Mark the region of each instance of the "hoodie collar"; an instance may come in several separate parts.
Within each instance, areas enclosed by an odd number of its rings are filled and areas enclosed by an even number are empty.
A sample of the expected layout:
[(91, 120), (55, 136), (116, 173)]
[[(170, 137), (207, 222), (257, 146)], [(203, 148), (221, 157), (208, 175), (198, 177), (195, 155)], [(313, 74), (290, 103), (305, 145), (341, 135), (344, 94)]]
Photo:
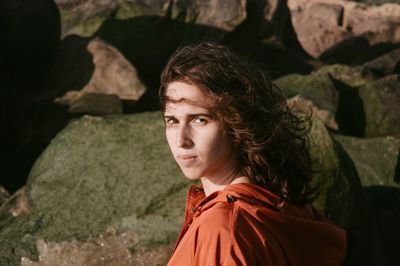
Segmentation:
[(204, 190), (202, 186), (191, 186), (188, 196), (188, 202), (187, 207), (191, 206), (198, 210), (202, 210), (203, 211), (210, 208), (219, 202), (233, 202), (238, 201), (252, 205), (266, 206), (270, 208), (278, 210), (279, 197), (275, 194), (267, 189), (254, 184), (248, 183), (240, 183), (236, 184), (232, 184), (228, 185), (222, 190), (214, 192), (208, 196), (205, 196)]

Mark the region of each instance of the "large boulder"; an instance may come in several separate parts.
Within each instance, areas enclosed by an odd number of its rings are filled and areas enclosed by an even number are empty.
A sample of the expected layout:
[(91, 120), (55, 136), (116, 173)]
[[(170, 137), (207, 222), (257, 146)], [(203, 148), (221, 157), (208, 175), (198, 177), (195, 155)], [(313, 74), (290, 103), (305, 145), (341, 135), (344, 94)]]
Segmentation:
[(318, 2), (310, 2), (310, 3), (292, 11), (292, 21), (299, 40), (305, 50), (311, 55), (316, 58), (331, 46), (351, 36), (351, 34), (345, 28), (341, 28), (340, 26), (344, 11), (344, 7), (338, 4)]
[(366, 121), (365, 134), (366, 137), (371, 137), (391, 135), (400, 136), (400, 104), (399, 106), (400, 98), (400, 75), (391, 75), (372, 82), (370, 82), (359, 88), (359, 94), (363, 103)]
[(165, 0), (130, 1), (126, 0), (121, 1), (105, 0), (101, 1), (91, 0), (55, 0), (56, 3), (60, 11), (62, 24), (62, 36), (63, 38), (69, 35), (78, 35), (84, 37), (92, 36), (109, 16), (119, 19), (126, 19), (138, 16), (146, 15), (151, 16), (164, 14), (166, 10), (165, 4), (169, 2)]
[[(49, 147), (38, 160), (31, 172), (26, 191), (32, 213), (16, 217), (3, 211), (1, 217), (0, 265), (18, 265), (24, 256), (24, 263), (40, 260), (41, 265), (62, 265), (62, 259), (71, 254), (71, 250), (78, 250), (83, 246), (88, 252), (77, 253), (76, 262), (89, 261), (94, 265), (102, 265), (103, 260), (112, 261), (113, 265), (126, 265), (135, 264), (136, 259), (145, 257), (148, 264), (152, 265), (163, 264), (181, 226), (187, 181), (181, 176), (165, 142), (163, 133), (164, 127), (161, 113), (145, 113), (140, 115), (102, 118), (86, 117), (72, 123), (54, 139)], [(159, 251), (164, 249), (162, 258), (153, 255)], [(104, 242), (105, 247), (102, 251), (97, 248)], [(100, 252), (92, 255), (94, 249)], [(14, 249), (20, 250), (13, 254)], [(151, 260), (152, 256), (158, 261)], [(115, 245), (114, 249), (109, 246)]]
[(142, 16), (157, 16), (161, 17), (166, 15), (173, 19), (188, 23), (193, 23), (210, 26), (228, 31), (231, 31), (246, 18), (246, 0), (240, 0), (218, 1), (214, 0), (200, 1), (174, 0), (175, 1), (161, 0), (133, 1), (124, 0), (122, 1), (114, 1), (110, 0), (102, 1), (95, 1), (55, 0), (60, 10), (62, 21), (62, 37), (73, 34), (85, 37), (92, 36), (107, 18), (114, 18), (120, 20), (130, 19)]
[[(292, 13), (292, 19), (294, 27), (300, 42), (305, 50), (311, 55), (318, 59), (325, 52), (330, 49), (334, 49), (336, 52), (330, 51), (321, 58), (327, 61), (355, 63), (354, 60), (361, 61), (371, 59), (370, 57), (386, 51), (392, 47), (378, 47), (383, 44), (400, 44), (400, 37), (398, 30), (400, 23), (400, 5), (392, 3), (388, 3), (376, 6), (357, 3), (353, 1), (321, 0), (312, 1), (302, 0), (289, 0), (288, 3)], [(359, 38), (366, 41), (363, 44), (366, 49), (362, 50), (357, 48), (361, 42), (347, 42), (354, 38)], [(336, 61), (332, 56), (340, 54), (344, 54), (341, 56), (340, 61)], [(343, 48), (339, 46), (343, 42)], [(369, 55), (365, 50), (368, 50)]]
[[(317, 112), (316, 114), (321, 111), (323, 116), (321, 120), (326, 122), (325, 124), (332, 129), (341, 131), (346, 130), (347, 125), (342, 123), (341, 115), (343, 108), (347, 108), (350, 103), (353, 111), (356, 107), (352, 92), (357, 90), (351, 90), (368, 82), (362, 76), (361, 70), (342, 65), (333, 65), (323, 67), (315, 71), (308, 75), (291, 74), (274, 80), (274, 83), (282, 90), (286, 97), (290, 98), (299, 95), (307, 100), (311, 101)], [(336, 119), (331, 119), (333, 117)]]
[[(128, 60), (115, 48), (99, 38), (94, 38), (87, 44), (87, 49), (92, 55), (95, 68), (89, 81), (79, 92), (75, 91), (70, 91), (55, 100), (58, 103), (69, 105), (70, 112), (86, 113), (93, 114), (113, 114), (122, 113), (122, 105), (120, 100), (134, 102), (138, 101), (145, 92), (146, 88), (139, 78), (136, 70)], [(99, 103), (98, 107), (96, 104), (97, 100)]]
[(178, 19), (188, 23), (195, 23), (214, 27), (228, 31), (232, 31), (237, 26), (246, 19), (246, 4), (247, 0), (228, 0), (224, 1), (212, 0), (195, 1), (189, 0), (173, 0), (171, 8), (171, 17), (174, 19)]
[[(52, 142), (33, 167), (25, 190), (14, 196), (14, 200), (0, 210), (0, 265), (61, 265), (63, 261), (73, 264), (108, 265), (163, 265), (166, 261), (180, 229), (188, 183), (182, 175), (171, 155), (164, 136), (164, 125), (160, 112), (126, 116), (113, 116), (98, 118), (87, 116), (69, 124)], [(354, 166), (340, 147), (331, 137), (322, 123), (316, 120), (313, 125), (312, 134), (312, 155), (314, 162), (315, 184), (319, 184), (319, 193), (314, 203), (319, 210), (341, 225), (343, 219), (342, 214), (349, 203), (348, 199), (360, 186)]]
[(334, 137), (342, 146), (350, 156), (354, 162), (358, 172), (361, 182), (363, 186), (381, 185), (392, 186), (400, 186), (396, 182), (395, 178), (396, 172), (396, 166), (400, 161), (400, 139), (392, 137), (362, 138), (348, 137), (350, 136), (335, 135)]
[(316, 194), (317, 196), (313, 202), (315, 207), (336, 223), (342, 226), (347, 218), (352, 207), (351, 200), (361, 189), (361, 185), (354, 163), (338, 142), (334, 140), (322, 122), (313, 118), (310, 139), (310, 153), (313, 163), (313, 184), (317, 187)]

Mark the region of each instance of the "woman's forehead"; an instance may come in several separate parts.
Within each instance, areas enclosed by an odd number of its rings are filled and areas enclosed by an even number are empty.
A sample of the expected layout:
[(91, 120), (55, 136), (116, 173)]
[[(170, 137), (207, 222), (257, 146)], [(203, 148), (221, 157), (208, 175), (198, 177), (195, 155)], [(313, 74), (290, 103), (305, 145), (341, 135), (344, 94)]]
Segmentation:
[(215, 106), (215, 101), (208, 96), (209, 95), (204, 94), (202, 90), (195, 85), (189, 84), (182, 82), (172, 82), (167, 86), (165, 98), (166, 108), (168, 108), (168, 105), (174, 105), (182, 103), (198, 106), (203, 108), (210, 109)]

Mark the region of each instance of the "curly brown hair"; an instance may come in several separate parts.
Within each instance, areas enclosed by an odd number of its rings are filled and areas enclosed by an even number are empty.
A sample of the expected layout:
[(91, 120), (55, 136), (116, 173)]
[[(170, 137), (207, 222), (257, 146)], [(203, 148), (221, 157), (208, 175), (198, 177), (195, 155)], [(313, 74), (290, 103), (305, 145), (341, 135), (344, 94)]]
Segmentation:
[(252, 182), (269, 189), (281, 197), (282, 203), (290, 202), (302, 205), (311, 201), (313, 189), (309, 186), (312, 174), (308, 135), (310, 128), (310, 115), (300, 115), (292, 113), (281, 91), (273, 85), (269, 77), (263, 70), (224, 46), (213, 43), (199, 43), (201, 44), (183, 46), (171, 56), (161, 75), (161, 84), (159, 94), (161, 108), (163, 112), (167, 103), (166, 90), (169, 84), (175, 81), (179, 81), (198, 86), (203, 93), (215, 101), (215, 114), (223, 123), (225, 129), (231, 138), (232, 145), (239, 147), (242, 173), (250, 178)]

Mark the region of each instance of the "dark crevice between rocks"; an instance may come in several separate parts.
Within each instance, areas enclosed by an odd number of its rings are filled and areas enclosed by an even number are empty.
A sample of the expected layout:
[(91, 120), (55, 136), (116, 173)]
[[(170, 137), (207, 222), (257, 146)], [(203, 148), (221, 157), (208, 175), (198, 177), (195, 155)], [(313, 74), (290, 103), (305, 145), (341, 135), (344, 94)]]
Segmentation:
[(400, 185), (400, 147), (399, 150), (398, 155), (395, 171), (394, 181)]
[(349, 215), (345, 227), (348, 234), (348, 249), (344, 265), (388, 266), (393, 266), (398, 265), (398, 244), (400, 241), (400, 230), (398, 226), (400, 222), (400, 188), (381, 186), (371, 186), (365, 188), (354, 198), (352, 211)]
[[(340, 157), (339, 168), (343, 170), (336, 175), (340, 175), (336, 182), (327, 193), (325, 207), (326, 205), (326, 212), (324, 215), (340, 226), (344, 226), (346, 222), (347, 216), (353, 207), (352, 206), (353, 199), (359, 192), (361, 188), (361, 184), (360, 180), (355, 164), (347, 153), (343, 148), (340, 143), (334, 140), (334, 148), (338, 155), (339, 159)], [(347, 177), (352, 177), (352, 179), (345, 178)]]
[(279, 1), (277, 9), (281, 10), (275, 13), (271, 22), (266, 20), (264, 12), (266, 5), (265, 1), (257, 0), (259, 1), (246, 1), (246, 19), (231, 32), (227, 33), (222, 41), (222, 43), (230, 47), (240, 54), (249, 58), (268, 72), (272, 79), (274, 79), (291, 73), (308, 74), (315, 68), (307, 62), (311, 57), (305, 52), (298, 41), (291, 21), (290, 14), (286, 1)]
[(339, 95), (336, 114), (335, 118), (339, 128), (337, 133), (342, 135), (346, 135), (358, 137), (364, 137), (366, 128), (366, 115), (364, 109), (364, 105), (357, 88), (352, 87), (339, 80), (335, 80), (331, 75), (330, 77)]
[(320, 60), (327, 64), (337, 64), (356, 65), (360, 65), (377, 57), (394, 50), (400, 48), (400, 44), (388, 43), (380, 43), (373, 45), (370, 44), (367, 38), (363, 37), (350, 37), (336, 44), (322, 53), (319, 57)]

